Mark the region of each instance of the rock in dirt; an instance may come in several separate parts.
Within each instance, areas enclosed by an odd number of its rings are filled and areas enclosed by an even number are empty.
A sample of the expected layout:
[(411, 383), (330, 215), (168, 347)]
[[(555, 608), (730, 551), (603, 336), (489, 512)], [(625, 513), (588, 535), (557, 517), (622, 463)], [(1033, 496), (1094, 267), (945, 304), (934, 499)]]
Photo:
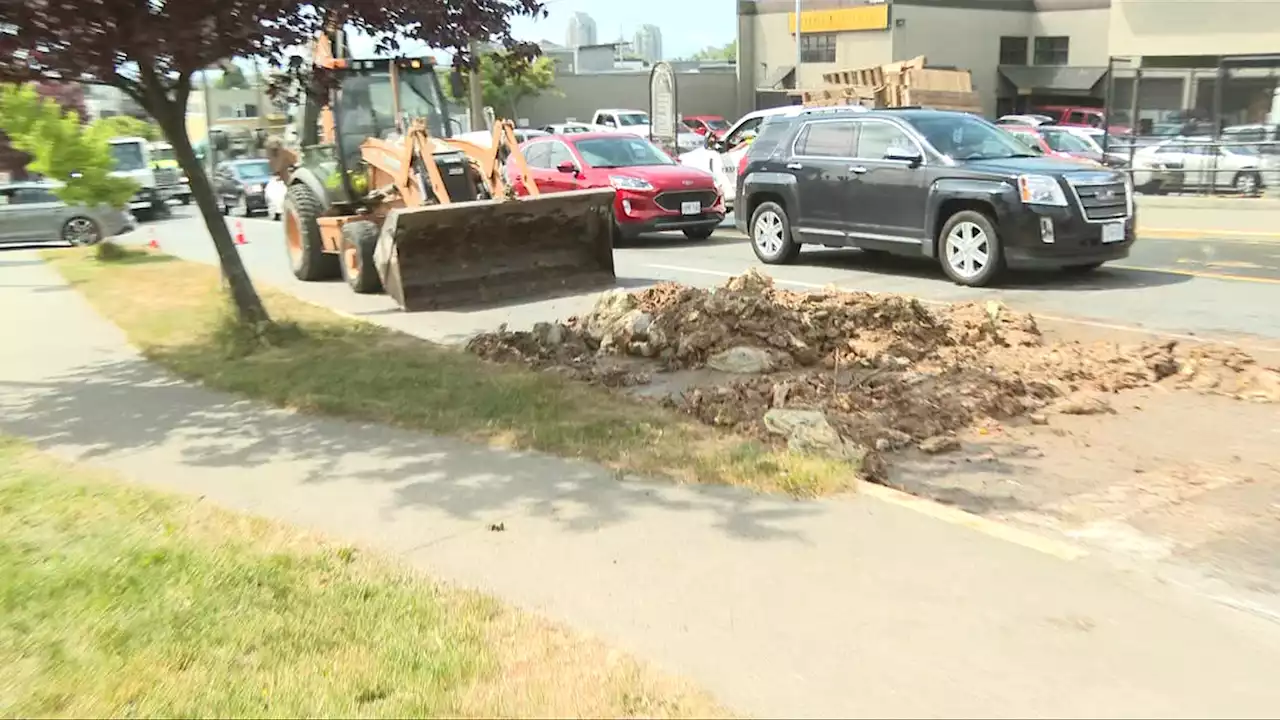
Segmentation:
[(753, 347), (739, 346), (724, 351), (709, 358), (707, 362), (708, 367), (725, 372), (740, 374), (756, 374), (769, 372), (775, 368), (775, 362), (772, 356), (768, 351)]
[(917, 446), (922, 452), (929, 454), (941, 454), (956, 451), (961, 448), (961, 444), (958, 438), (953, 435), (938, 435), (919, 442)]
[(763, 420), (765, 427), (772, 433), (786, 438), (788, 447), (792, 452), (855, 460), (859, 460), (865, 454), (856, 447), (846, 442), (828, 421), (822, 412), (813, 410), (783, 409), (772, 409), (765, 414)]
[(1077, 392), (1054, 403), (1052, 409), (1059, 413), (1069, 415), (1087, 415), (1114, 414), (1115, 411), (1109, 400), (1091, 393)]

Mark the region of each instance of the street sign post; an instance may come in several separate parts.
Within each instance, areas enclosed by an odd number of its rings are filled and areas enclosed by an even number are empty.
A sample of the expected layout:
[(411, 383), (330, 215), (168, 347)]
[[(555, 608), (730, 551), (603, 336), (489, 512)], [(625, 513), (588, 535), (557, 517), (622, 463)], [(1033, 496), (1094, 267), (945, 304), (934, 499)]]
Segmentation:
[(649, 109), (650, 121), (650, 140), (671, 152), (676, 152), (679, 120), (677, 112), (677, 93), (675, 73), (668, 62), (657, 62), (652, 68), (650, 78), (650, 105)]

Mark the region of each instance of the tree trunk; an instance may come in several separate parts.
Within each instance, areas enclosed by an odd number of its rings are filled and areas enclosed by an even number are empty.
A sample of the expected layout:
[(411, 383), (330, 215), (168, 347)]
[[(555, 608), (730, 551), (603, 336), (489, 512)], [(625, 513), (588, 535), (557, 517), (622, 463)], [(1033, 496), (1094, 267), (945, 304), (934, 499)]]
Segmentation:
[(219, 209), (206, 170), (197, 158), (186, 129), (184, 108), (179, 109), (171, 104), (163, 108), (156, 108), (154, 113), (167, 139), (172, 145), (179, 164), (188, 177), (192, 196), (201, 213), (218, 255), (225, 286), (241, 323), (253, 325), (268, 324), (271, 320), (244, 266), (224, 217)]

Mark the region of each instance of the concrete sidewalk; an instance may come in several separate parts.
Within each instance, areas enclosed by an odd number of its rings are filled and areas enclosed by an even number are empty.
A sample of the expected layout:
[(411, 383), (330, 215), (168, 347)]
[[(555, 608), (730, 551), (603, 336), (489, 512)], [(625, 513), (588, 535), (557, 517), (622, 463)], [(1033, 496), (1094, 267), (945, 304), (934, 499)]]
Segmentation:
[(54, 273), (27, 253), (0, 253), (0, 295), (5, 352), (0, 357), (0, 431), (20, 435), (64, 456), (111, 468), (148, 485), (195, 494), (223, 505), (288, 521), (398, 554), (412, 565), (576, 626), (701, 684), (738, 712), (759, 716), (922, 717), (930, 716), (1221, 717), (1272, 716), (1280, 705), (1280, 626), (1085, 560), (1066, 561), (869, 497), (827, 502), (797, 502), (720, 489), (625, 481), (598, 467), (541, 456), (500, 452), (411, 433), (272, 410), (175, 381), (145, 362)]

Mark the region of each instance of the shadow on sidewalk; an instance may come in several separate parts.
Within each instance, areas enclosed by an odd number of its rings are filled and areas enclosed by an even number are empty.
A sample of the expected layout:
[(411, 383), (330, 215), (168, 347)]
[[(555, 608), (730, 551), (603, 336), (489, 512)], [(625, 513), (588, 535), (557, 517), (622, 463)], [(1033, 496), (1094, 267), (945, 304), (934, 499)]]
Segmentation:
[(291, 475), (303, 483), (353, 482), (393, 487), (393, 509), (436, 508), (455, 518), (477, 521), (516, 509), (554, 522), (567, 531), (588, 533), (608, 525), (626, 523), (648, 508), (702, 514), (711, 526), (740, 539), (806, 541), (802, 519), (824, 510), (821, 504), (757, 495), (732, 487), (678, 486), (667, 482), (635, 480), (591, 464), (532, 453), (499, 450), (369, 423), (358, 423), (273, 409), (176, 381), (141, 359), (109, 362), (84, 367), (45, 383), (0, 381), (0, 432), (28, 438), (40, 446), (70, 450), (81, 460), (158, 451), (181, 473), (183, 466), (224, 469), (231, 472), (278, 465), (282, 486), (290, 485)]

